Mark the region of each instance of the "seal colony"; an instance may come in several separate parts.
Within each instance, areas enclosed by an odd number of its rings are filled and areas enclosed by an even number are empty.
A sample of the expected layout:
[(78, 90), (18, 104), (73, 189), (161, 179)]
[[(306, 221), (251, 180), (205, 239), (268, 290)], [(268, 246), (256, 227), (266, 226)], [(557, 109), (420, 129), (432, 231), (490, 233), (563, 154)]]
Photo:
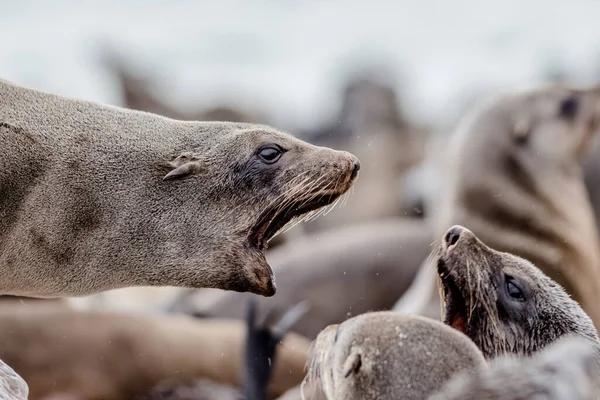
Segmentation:
[[(72, 396), (81, 400), (102, 399), (127, 400), (147, 392), (165, 382), (181, 388), (188, 382), (207, 379), (218, 384), (239, 388), (244, 387), (245, 379), (243, 374), (246, 342), (248, 333), (247, 324), (242, 321), (215, 320), (199, 320), (189, 316), (151, 315), (70, 310), (66, 308), (32, 304), (16, 311), (12, 306), (0, 306), (0, 358), (13, 368), (29, 385), (29, 400), (44, 399), (48, 396)], [(266, 380), (258, 382), (269, 398), (274, 398), (302, 383), (310, 341), (295, 333), (285, 333), (292, 317), (297, 314), (297, 309), (277, 326), (277, 347), (276, 360)], [(262, 335), (258, 328), (256, 335)]]
[[(435, 399), (529, 399), (539, 393), (550, 394), (558, 399), (592, 399), (600, 393), (600, 340), (592, 320), (564, 289), (527, 260), (512, 254), (491, 249), (466, 228), (456, 225), (447, 230), (438, 249), (433, 251), (432, 259), (436, 262), (444, 314), (442, 323), (428, 318), (391, 312), (377, 312), (364, 314), (324, 329), (317, 337), (311, 355), (310, 370), (306, 380), (312, 389), (320, 387), (328, 399), (425, 399), (433, 395)], [(508, 381), (515, 386), (508, 391), (503, 387)]]
[(35, 297), (80, 296), (128, 286), (154, 286), (209, 287), (272, 296), (276, 290), (273, 273), (264, 256), (268, 241), (292, 220), (333, 203), (353, 185), (360, 167), (358, 159), (350, 153), (314, 146), (267, 126), (224, 122), (182, 122), (151, 114), (62, 97), (0, 81), (0, 220), (0, 293)]
[[(466, 226), (492, 248), (514, 254), (529, 260), (560, 285), (579, 303), (596, 324), (600, 324), (600, 303), (596, 300), (600, 289), (600, 243), (593, 212), (584, 183), (581, 164), (597, 132), (600, 120), (600, 89), (596, 87), (581, 89), (570, 87), (553, 86), (544, 88), (495, 95), (477, 104), (461, 121), (450, 141), (446, 171), (445, 187), (432, 205), (432, 210), (439, 209), (439, 214), (435, 215), (438, 238), (449, 227), (456, 224)], [(418, 275), (429, 275), (415, 279), (416, 289), (412, 292), (424, 300), (406, 296), (396, 307), (397, 311), (423, 313), (423, 303), (437, 311), (428, 311), (424, 314), (433, 317), (440, 314), (435, 287), (435, 268), (423, 267)]]

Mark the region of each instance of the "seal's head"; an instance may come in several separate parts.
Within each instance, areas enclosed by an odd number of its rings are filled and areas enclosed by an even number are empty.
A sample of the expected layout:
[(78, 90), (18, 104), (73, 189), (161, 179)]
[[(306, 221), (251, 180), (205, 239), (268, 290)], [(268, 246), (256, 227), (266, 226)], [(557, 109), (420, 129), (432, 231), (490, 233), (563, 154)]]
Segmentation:
[(576, 266), (598, 265), (594, 248), (597, 244), (595, 226), (590, 221), (592, 213), (582, 180), (581, 163), (600, 127), (600, 87), (582, 89), (563, 86), (551, 86), (532, 90), (497, 94), (479, 103), (462, 119), (449, 144), (450, 164), (445, 195), (439, 198), (441, 212), (440, 233), (451, 225), (458, 224), (467, 226), (493, 248), (522, 256), (533, 262), (580, 301), (587, 296), (577, 277), (559, 265), (563, 259)]
[(0, 81), (0, 136), (5, 145), (0, 180), (14, 182), (7, 186), (2, 184), (0, 223), (0, 290), (3, 294), (50, 297), (87, 295), (111, 289), (136, 286), (210, 287), (271, 296), (276, 292), (273, 273), (265, 258), (268, 241), (289, 222), (333, 203), (355, 183), (359, 169), (358, 159), (350, 153), (315, 146), (268, 126), (244, 123), (180, 121), (148, 113), (123, 109), (49, 94)]
[(309, 387), (323, 390), (328, 399), (368, 400), (423, 399), (440, 388), (449, 377), (459, 371), (472, 371), (485, 365), (484, 357), (474, 344), (464, 335), (432, 319), (386, 311), (362, 314), (337, 325), (330, 325), (319, 334), (314, 343), (309, 361), (310, 367), (305, 382)]
[(276, 290), (272, 271), (264, 256), (269, 240), (284, 228), (302, 217), (315, 217), (315, 211), (332, 204), (352, 186), (358, 175), (360, 164), (357, 158), (350, 153), (315, 146), (269, 127), (260, 125), (215, 123), (195, 147), (193, 143), (162, 166), (166, 169), (162, 184), (164, 190), (169, 190), (177, 201), (194, 203), (195, 211), (190, 210), (188, 214), (195, 243), (203, 243), (204, 254), (213, 255), (207, 268), (200, 271), (203, 281), (208, 274), (215, 287), (243, 292), (247, 291), (267, 296), (273, 295)]
[(512, 163), (524, 168), (534, 165), (555, 169), (568, 167), (574, 163), (580, 162), (596, 132), (600, 123), (600, 86), (582, 89), (564, 86), (550, 86), (532, 90), (517, 91), (493, 95), (473, 108), (461, 121), (451, 141), (452, 148), (459, 153), (463, 173), (469, 172), (464, 167), (475, 164), (479, 167), (493, 168), (498, 172), (510, 174)]
[(450, 228), (443, 237), (437, 264), (441, 294), (444, 305), (444, 322), (471, 338), (488, 359), (506, 353), (528, 355), (546, 346), (565, 334), (573, 334), (598, 343), (599, 339), (593, 323), (577, 302), (570, 298), (563, 288), (545, 275), (529, 261), (511, 254), (493, 250), (480, 241), (470, 230), (458, 225)]

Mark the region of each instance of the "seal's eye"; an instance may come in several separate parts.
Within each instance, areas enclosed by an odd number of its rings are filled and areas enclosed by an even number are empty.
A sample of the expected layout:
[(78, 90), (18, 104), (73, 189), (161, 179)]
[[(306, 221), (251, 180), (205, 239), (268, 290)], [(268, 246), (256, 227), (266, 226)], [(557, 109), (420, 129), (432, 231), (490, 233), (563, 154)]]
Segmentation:
[(579, 102), (577, 97), (573, 96), (569, 96), (561, 101), (559, 111), (559, 115), (564, 118), (572, 119), (576, 116), (579, 106)]
[(258, 154), (261, 160), (264, 162), (268, 164), (272, 164), (278, 161), (282, 154), (282, 150), (275, 146), (267, 146), (262, 148), (261, 148)]
[(524, 295), (523, 291), (516, 281), (515, 281), (511, 279), (507, 279), (506, 282), (506, 289), (508, 294), (513, 298), (518, 300), (522, 300), (524, 299)]

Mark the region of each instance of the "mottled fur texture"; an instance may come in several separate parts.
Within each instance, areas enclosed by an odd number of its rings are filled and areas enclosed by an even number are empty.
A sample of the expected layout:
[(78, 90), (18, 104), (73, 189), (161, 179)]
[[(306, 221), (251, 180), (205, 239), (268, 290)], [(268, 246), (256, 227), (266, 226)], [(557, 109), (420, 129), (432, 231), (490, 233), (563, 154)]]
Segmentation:
[[(0, 293), (40, 297), (79, 296), (127, 286), (161, 286), (210, 287), (272, 296), (275, 292), (274, 277), (265, 257), (266, 240), (276, 232), (264, 229), (278, 212), (290, 217), (331, 203), (350, 188), (357, 176), (358, 160), (351, 154), (311, 145), (267, 126), (220, 122), (182, 122), (151, 114), (65, 98), (0, 81), (0, 256)], [(280, 157), (267, 162), (262, 154), (266, 147), (275, 148)]]
[(544, 348), (565, 335), (572, 334), (585, 339), (595, 344), (595, 350), (600, 362), (600, 341), (593, 323), (577, 302), (570, 297), (562, 287), (547, 276), (529, 261), (511, 254), (493, 250), (476, 237), (471, 231), (461, 226), (452, 226), (444, 236), (437, 260), (441, 295), (444, 305), (444, 322), (469, 336), (488, 359), (505, 354), (513, 354), (527, 356)]
[[(391, 220), (377, 221), (339, 228), (305, 236), (270, 251), (268, 257), (277, 277), (278, 295), (271, 298), (257, 298), (258, 318), (264, 318), (273, 308), (282, 312), (303, 299), (310, 304), (310, 309), (291, 329), (313, 340), (322, 329), (331, 324), (340, 323), (350, 317), (374, 310), (385, 310), (391, 308), (400, 294), (410, 286), (422, 261), (431, 251), (430, 245), (433, 236), (432, 227), (421, 221)], [(208, 289), (201, 289), (193, 293), (182, 294), (175, 304), (177, 310), (209, 317), (242, 319), (245, 314), (245, 303), (254, 295)]]
[[(461, 121), (450, 141), (446, 155), (444, 187), (431, 210), (439, 210), (434, 216), (438, 238), (450, 226), (459, 224), (467, 227), (494, 249), (513, 253), (532, 262), (573, 296), (596, 323), (600, 325), (600, 245), (593, 213), (583, 181), (581, 163), (595, 136), (600, 118), (600, 88), (581, 89), (553, 86), (533, 90), (499, 94), (477, 104)], [(435, 286), (434, 267), (423, 267), (419, 273), (429, 277), (414, 281), (420, 287), (412, 294), (426, 299), (416, 300), (409, 297), (397, 307), (397, 311), (422, 313), (423, 304), (436, 309), (424, 315), (440, 315)]]
[[(162, 384), (183, 388), (199, 379), (207, 379), (219, 384), (240, 388), (243, 384), (244, 352), (247, 331), (245, 322), (222, 320), (198, 320), (188, 316), (138, 315), (92, 311), (78, 311), (35, 304), (30, 304), (17, 310), (11, 306), (0, 307), (0, 357), (25, 379), (29, 386), (29, 400), (39, 400), (49, 396), (71, 396), (80, 400), (130, 400), (136, 395), (142, 395)], [(300, 384), (305, 376), (305, 368), (310, 342), (299, 335), (288, 333), (277, 346), (277, 362), (273, 364), (271, 378), (268, 383), (267, 394), (271, 399)]]
[(306, 379), (309, 384), (321, 386), (329, 400), (343, 399), (348, 400), (421, 400), (440, 389), (445, 381), (459, 371), (469, 371), (485, 367), (484, 357), (474, 344), (463, 334), (437, 321), (421, 317), (383, 311), (363, 314), (350, 319), (339, 325), (331, 325), (321, 332), (315, 341), (310, 360), (310, 369)]
[(468, 373), (462, 373), (452, 379), (435, 395), (428, 400), (524, 400), (529, 399), (564, 400), (595, 400), (600, 398), (600, 389), (596, 383), (598, 375), (598, 366), (595, 359), (593, 345), (585, 339), (574, 337), (567, 337), (551, 345), (541, 352), (530, 358), (504, 356), (492, 362), (488, 368)]
[(5, 400), (29, 400), (29, 388), (26, 382), (9, 366), (2, 361), (0, 361), (0, 399)]

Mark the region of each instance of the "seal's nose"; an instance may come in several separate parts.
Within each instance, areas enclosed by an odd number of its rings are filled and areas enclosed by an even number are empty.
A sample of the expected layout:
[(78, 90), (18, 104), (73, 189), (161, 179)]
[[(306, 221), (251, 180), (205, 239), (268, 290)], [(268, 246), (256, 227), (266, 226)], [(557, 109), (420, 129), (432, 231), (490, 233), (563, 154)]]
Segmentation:
[(351, 177), (353, 180), (357, 176), (360, 169), (360, 163), (359, 159), (355, 156), (353, 156), (353, 169)]
[(462, 233), (463, 234), (465, 230), (462, 226), (455, 225), (450, 228), (449, 228), (444, 237), (444, 241), (445, 241), (447, 247), (449, 247), (457, 243)]

